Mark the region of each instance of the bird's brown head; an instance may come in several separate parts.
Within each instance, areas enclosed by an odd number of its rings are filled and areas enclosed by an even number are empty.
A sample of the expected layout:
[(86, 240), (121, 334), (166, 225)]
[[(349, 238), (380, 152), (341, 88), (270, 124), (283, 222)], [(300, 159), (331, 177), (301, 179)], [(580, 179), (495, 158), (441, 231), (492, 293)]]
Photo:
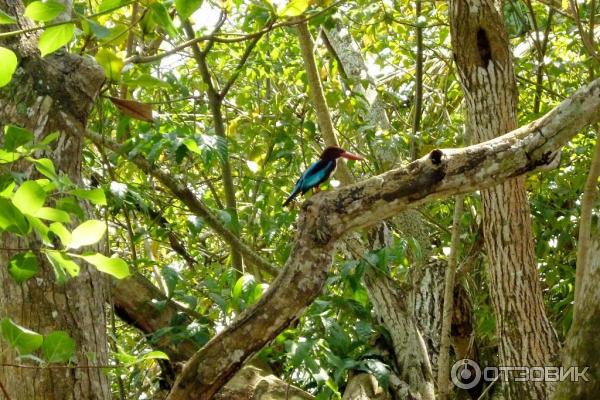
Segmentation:
[(363, 157), (349, 152), (339, 147), (333, 146), (329, 146), (321, 153), (320, 159), (325, 160), (334, 160), (341, 157), (352, 160), (363, 160)]

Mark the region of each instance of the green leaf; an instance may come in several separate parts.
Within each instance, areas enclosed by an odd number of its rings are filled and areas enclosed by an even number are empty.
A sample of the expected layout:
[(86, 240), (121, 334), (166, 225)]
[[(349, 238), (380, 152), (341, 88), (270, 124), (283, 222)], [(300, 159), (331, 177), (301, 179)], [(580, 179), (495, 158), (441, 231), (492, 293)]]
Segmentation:
[(12, 79), (14, 73), (18, 65), (18, 61), (15, 53), (11, 50), (7, 48), (0, 46), (0, 60), (3, 60), (0, 64), (0, 87), (6, 86)]
[(18, 188), (13, 197), (12, 202), (23, 214), (27, 214), (35, 216), (37, 211), (43, 206), (46, 198), (46, 194), (42, 187), (36, 181), (26, 181)]
[(40, 236), (44, 243), (49, 244), (52, 242), (48, 235), (49, 231), (48, 225), (47, 227), (39, 218), (29, 215), (25, 215), (26, 218), (30, 225), (38, 234)]
[(26, 7), (24, 15), (32, 20), (44, 22), (52, 20), (65, 10), (65, 5), (49, 0), (44, 2), (40, 1), (35, 1), (31, 3)]
[(100, 188), (95, 188), (97, 189), (92, 189), (88, 190), (84, 189), (76, 189), (70, 192), (70, 193), (75, 195), (79, 197), (90, 201), (94, 204), (99, 205), (106, 205), (106, 199), (104, 191)]
[(108, 79), (114, 82), (121, 80), (121, 72), (124, 66), (123, 60), (113, 52), (110, 50), (103, 48), (98, 51), (95, 57), (99, 65), (103, 68), (104, 72)]
[(176, 29), (168, 12), (165, 7), (162, 3), (153, 3), (150, 7), (152, 11), (153, 19), (172, 37), (176, 37), (177, 33)]
[(23, 235), (29, 233), (30, 227), (28, 222), (23, 214), (14, 206), (12, 202), (4, 198), (0, 198), (0, 229), (3, 230)]
[(172, 297), (176, 288), (178, 282), (181, 281), (181, 276), (176, 270), (169, 266), (165, 266), (161, 271), (161, 274), (165, 283), (167, 291), (167, 296)]
[(96, 243), (101, 240), (106, 230), (106, 225), (103, 221), (97, 220), (89, 220), (84, 222), (72, 231), (72, 238), (71, 242), (68, 247), (72, 249), (77, 249), (83, 246), (91, 245)]
[(136, 78), (128, 77), (123, 79), (123, 83), (128, 84), (126, 85), (134, 87), (153, 88), (168, 88), (172, 87), (168, 83), (163, 81), (148, 74), (144, 74)]
[(38, 270), (38, 262), (37, 258), (33, 252), (29, 251), (30, 252), (16, 254), (16, 255), (12, 257), (9, 263), (8, 268), (9, 273), (14, 280), (19, 284), (20, 284), (30, 279), (37, 274)]
[(8, 318), (4, 318), (0, 323), (0, 328), (2, 336), (7, 343), (21, 354), (29, 354), (41, 347), (43, 340), (43, 336), (35, 332), (18, 325)]
[(0, 164), (3, 164), (12, 163), (20, 159), (21, 158), (21, 154), (14, 152), (8, 152), (4, 150), (0, 149)]
[(3, 24), (12, 24), (16, 23), (16, 18), (8, 14), (1, 10), (0, 11), (0, 25)]
[(151, 351), (147, 353), (142, 355), (137, 358), (136, 362), (139, 362), (147, 360), (154, 360), (156, 359), (169, 360), (169, 358), (167, 354), (161, 351)]
[(93, 265), (100, 271), (108, 274), (118, 279), (122, 279), (130, 275), (129, 267), (125, 261), (119, 258), (110, 258), (103, 255), (99, 253), (91, 253), (93, 254), (81, 255), (71, 254), (72, 256), (84, 259), (84, 260)]
[(59, 222), (55, 222), (50, 225), (50, 231), (56, 235), (60, 239), (62, 244), (66, 247), (71, 242), (72, 238), (71, 233), (64, 225)]
[(55, 180), (58, 178), (55, 169), (53, 162), (47, 158), (43, 158), (34, 160), (35, 166), (38, 172), (43, 175), (50, 179)]
[(19, 147), (25, 144), (33, 141), (34, 136), (32, 132), (26, 129), (21, 128), (13, 125), (7, 125), (5, 128), (5, 135), (3, 148), (9, 151), (14, 151)]
[(232, 290), (232, 299), (238, 299), (242, 298), (242, 295), (247, 293), (255, 284), (256, 286), (256, 281), (253, 275), (248, 274), (244, 274), (243, 276), (238, 279)]
[(54, 208), (46, 207), (42, 207), (36, 212), (35, 216), (39, 218), (51, 221), (61, 222), (66, 223), (70, 223), (71, 221), (69, 214), (64, 211)]
[(59, 284), (65, 283), (67, 278), (65, 272), (74, 277), (78, 275), (80, 270), (80, 266), (67, 256), (64, 252), (52, 250), (46, 250), (46, 254), (54, 268), (56, 277)]
[(175, 5), (176, 9), (180, 16), (182, 20), (184, 20), (191, 16), (197, 9), (201, 7), (203, 0), (175, 0)]
[(73, 38), (75, 25), (71, 23), (47, 28), (41, 35), (38, 42), (38, 48), (40, 49), (42, 57), (59, 49), (68, 43)]
[(308, 0), (291, 0), (279, 13), (280, 16), (287, 17), (295, 17), (301, 15), (308, 7)]
[(99, 7), (99, 12), (101, 12), (116, 9), (124, 5), (124, 1), (122, 0), (103, 0), (100, 6)]
[(63, 331), (55, 331), (43, 337), (42, 353), (45, 360), (49, 363), (66, 363), (74, 356), (76, 344), (74, 340), (70, 337), (68, 333)]

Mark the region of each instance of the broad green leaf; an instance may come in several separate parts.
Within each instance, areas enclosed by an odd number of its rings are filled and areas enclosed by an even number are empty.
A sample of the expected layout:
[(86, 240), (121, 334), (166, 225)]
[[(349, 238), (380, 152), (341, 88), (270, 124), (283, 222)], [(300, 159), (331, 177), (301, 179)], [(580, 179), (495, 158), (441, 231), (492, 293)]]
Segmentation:
[(53, 161), (47, 158), (43, 158), (39, 159), (34, 159), (33, 161), (38, 172), (50, 179), (55, 180), (58, 178), (55, 169)]
[(32, 132), (26, 129), (21, 128), (13, 125), (7, 125), (5, 128), (5, 135), (3, 148), (8, 151), (15, 151), (19, 147), (25, 144), (33, 141), (34, 136)]
[(6, 86), (12, 79), (14, 73), (18, 65), (18, 61), (15, 53), (11, 50), (7, 48), (0, 46), (0, 87)]
[(106, 230), (106, 226), (105, 222), (98, 220), (89, 220), (84, 222), (72, 231), (72, 240), (68, 247), (72, 249), (77, 249), (81, 247), (94, 244), (101, 240)]
[(56, 277), (59, 284), (65, 283), (67, 279), (66, 272), (73, 277), (77, 276), (80, 270), (80, 266), (71, 259), (63, 252), (52, 250), (46, 250), (45, 252), (48, 258), (53, 266)]
[(102, 48), (97, 53), (95, 57), (99, 65), (103, 68), (104, 72), (108, 79), (114, 82), (121, 80), (121, 72), (124, 66), (123, 60), (113, 52), (110, 50)]
[(93, 254), (81, 255), (77, 255), (73, 254), (71, 255), (83, 259), (93, 265), (100, 271), (108, 274), (113, 276), (118, 279), (122, 279), (130, 275), (129, 268), (126, 262), (119, 258), (110, 258), (103, 255), (99, 253), (91, 253)]
[(173, 37), (177, 37), (177, 32), (172, 20), (165, 6), (161, 3), (154, 3), (149, 7), (151, 8), (153, 17), (157, 24), (163, 28), (167, 32), (169, 36)]
[(176, 9), (180, 16), (182, 20), (184, 20), (191, 16), (202, 4), (204, 0), (175, 0), (175, 5)]
[(255, 277), (249, 274), (245, 274), (238, 279), (232, 290), (232, 299), (239, 299), (243, 298), (243, 295), (247, 293), (256, 283)]
[(51, 224), (50, 225), (50, 232), (54, 233), (60, 240), (62, 244), (66, 247), (71, 242), (72, 238), (71, 233), (64, 225), (59, 222), (55, 222)]
[(30, 227), (28, 222), (25, 217), (18, 208), (15, 207), (12, 202), (4, 198), (0, 198), (0, 230), (3, 230), (23, 235), (29, 233)]
[(103, 0), (99, 7), (99, 11), (101, 12), (110, 10), (118, 8), (124, 5), (124, 3), (129, 3), (123, 0)]
[(34, 1), (26, 7), (24, 15), (32, 20), (44, 22), (52, 20), (65, 10), (65, 6), (63, 4), (52, 1)]
[(3, 24), (12, 24), (16, 23), (16, 19), (12, 16), (8, 14), (1, 10), (0, 11), (0, 25)]
[(127, 77), (123, 79), (123, 83), (125, 83), (129, 86), (136, 87), (151, 88), (155, 88), (159, 87), (164, 88), (168, 88), (172, 87), (168, 83), (163, 81), (148, 74), (144, 74), (136, 78)]
[(75, 25), (71, 23), (46, 28), (39, 38), (38, 47), (40, 49), (42, 57), (59, 49), (68, 43), (73, 38)]
[(35, 216), (39, 218), (51, 221), (66, 223), (70, 223), (71, 221), (69, 214), (62, 210), (54, 208), (46, 207), (42, 207), (36, 212)]
[(52, 132), (44, 137), (40, 144), (44, 145), (48, 145), (57, 139), (60, 135), (60, 133), (58, 132)]
[(55, 331), (43, 337), (42, 349), (42, 353), (45, 360), (49, 363), (67, 363), (75, 353), (76, 342), (70, 337), (68, 333), (63, 331)]
[(191, 138), (188, 138), (183, 140), (183, 144), (188, 148), (188, 150), (193, 152), (197, 154), (201, 154), (202, 152), (200, 148), (195, 140)]
[(38, 333), (18, 325), (8, 318), (4, 318), (0, 323), (0, 328), (2, 336), (7, 343), (21, 354), (29, 354), (41, 347), (43, 340), (43, 336)]
[(39, 218), (29, 215), (25, 215), (26, 218), (30, 225), (38, 234), (41, 238), (45, 244), (51, 244), (52, 241), (48, 235), (49, 227), (44, 224)]
[(16, 183), (14, 180), (13, 176), (9, 174), (2, 174), (4, 175), (0, 175), (0, 197), (7, 198), (5, 199), (9, 199), (12, 197), (12, 193), (16, 185)]
[(307, 9), (309, 4), (307, 0), (291, 0), (279, 13), (280, 16), (287, 17), (295, 17), (300, 15)]
[(12, 163), (20, 159), (22, 154), (14, 152), (10, 152), (0, 149), (0, 164), (5, 164)]
[(38, 270), (38, 262), (37, 258), (33, 252), (29, 251), (30, 252), (16, 254), (16, 255), (12, 257), (9, 263), (8, 268), (9, 273), (14, 280), (19, 284), (20, 284), (28, 280), (37, 274)]
[(88, 200), (97, 205), (106, 205), (106, 199), (104, 191), (100, 188), (97, 188), (88, 190), (84, 189), (76, 189), (70, 192), (80, 198)]
[(167, 354), (161, 351), (151, 351), (147, 353), (142, 355), (137, 358), (137, 362), (139, 362), (147, 360), (154, 360), (156, 359), (169, 360), (169, 358)]
[(27, 214), (35, 216), (37, 211), (43, 206), (46, 198), (46, 193), (38, 183), (34, 181), (26, 181), (18, 188), (13, 197), (12, 202), (23, 214)]

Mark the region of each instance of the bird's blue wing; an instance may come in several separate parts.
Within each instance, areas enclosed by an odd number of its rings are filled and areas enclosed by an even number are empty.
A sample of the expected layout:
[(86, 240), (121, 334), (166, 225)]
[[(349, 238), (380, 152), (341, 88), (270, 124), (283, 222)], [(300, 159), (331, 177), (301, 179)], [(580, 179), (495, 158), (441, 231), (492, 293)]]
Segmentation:
[(302, 189), (303, 193), (307, 192), (310, 189), (324, 182), (328, 178), (335, 168), (335, 161), (329, 161), (319, 160), (310, 166), (305, 172), (301, 178), (302, 182)]

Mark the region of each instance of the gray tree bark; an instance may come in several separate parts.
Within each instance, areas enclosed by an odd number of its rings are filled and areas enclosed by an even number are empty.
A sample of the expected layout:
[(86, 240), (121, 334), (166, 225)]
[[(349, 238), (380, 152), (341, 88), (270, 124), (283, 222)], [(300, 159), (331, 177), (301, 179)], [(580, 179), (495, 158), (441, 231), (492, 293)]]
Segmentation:
[[(0, 90), (0, 125), (13, 124), (32, 130), (38, 141), (51, 132), (58, 131), (62, 134), (49, 153), (42, 155), (52, 159), (57, 169), (75, 182), (81, 183), (81, 160), (82, 138), (77, 134), (84, 128), (88, 114), (104, 79), (103, 71), (91, 60), (61, 52), (40, 59), (36, 45), (37, 35), (27, 34), (3, 41), (2, 45), (11, 49), (17, 54), (20, 64), (11, 83)], [(82, 265), (80, 275), (61, 286), (56, 284), (52, 268), (44, 257), (38, 257), (41, 265), (39, 275), (23, 284), (16, 284), (9, 275), (6, 268), (0, 268), (0, 317), (11, 317), (16, 323), (43, 334), (58, 330), (67, 331), (76, 341), (77, 366), (108, 364), (108, 352), (104, 311), (106, 292), (105, 277), (93, 268)], [(74, 400), (85, 399), (110, 399), (110, 388), (106, 376), (101, 369), (26, 369), (0, 368), (0, 379), (8, 394), (14, 399)], [(4, 266), (13, 255), (30, 249), (36, 251), (35, 240), (26, 240), (13, 235), (1, 234), (0, 265)], [(29, 21), (22, 17), (24, 9), (22, 1), (0, 0), (0, 9), (18, 18), (18, 25), (1, 25), (0, 30), (7, 31), (31, 26)], [(0, 363), (14, 363), (16, 354), (4, 342), (0, 341)]]
[[(480, 192), (483, 202), (485, 248), (488, 258), (491, 298), (495, 313), (499, 341), (500, 364), (507, 366), (537, 366), (552, 365), (556, 363), (559, 344), (555, 333), (545, 313), (542, 291), (537, 270), (531, 226), (530, 212), (524, 177), (517, 177)], [(476, 143), (489, 140), (517, 128), (517, 90), (509, 44), (499, 7), (493, 0), (451, 0), (450, 5), (450, 17), (452, 41), (458, 73), (465, 95), (468, 134)], [(551, 384), (547, 382), (516, 382), (512, 380), (506, 386), (508, 399), (545, 399), (551, 391)]]

